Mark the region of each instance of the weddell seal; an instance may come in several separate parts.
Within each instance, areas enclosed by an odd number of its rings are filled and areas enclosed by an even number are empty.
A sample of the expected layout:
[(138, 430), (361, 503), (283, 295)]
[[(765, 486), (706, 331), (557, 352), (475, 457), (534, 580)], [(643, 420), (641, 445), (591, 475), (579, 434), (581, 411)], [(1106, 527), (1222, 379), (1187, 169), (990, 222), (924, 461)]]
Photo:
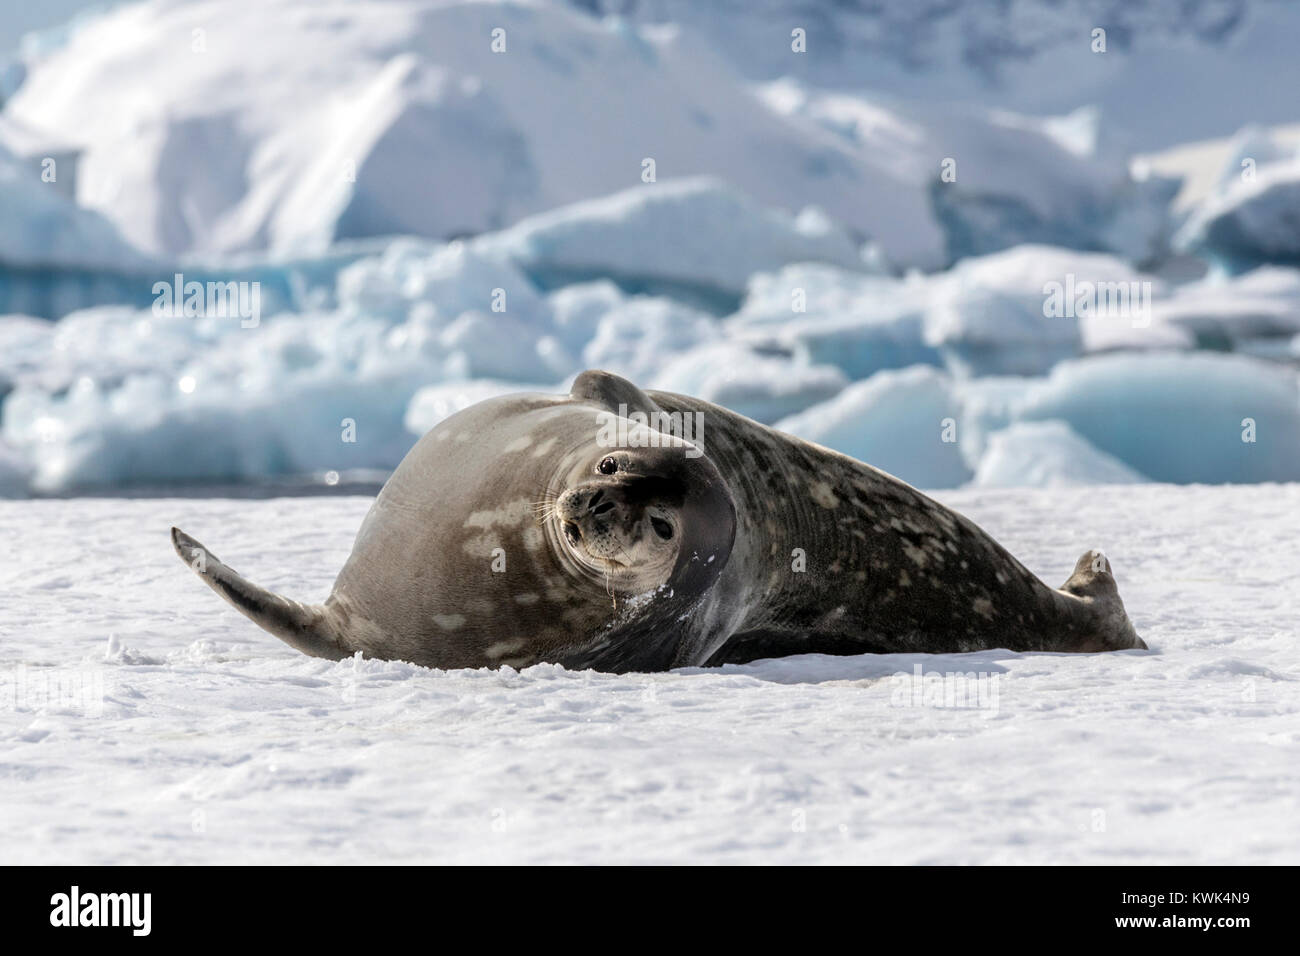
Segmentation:
[(355, 654), (442, 668), (525, 666), (543, 661), (614, 672), (651, 671), (804, 653), (959, 652), (998, 647), (1019, 651), (1091, 652), (1146, 647), (1127, 618), (1108, 561), (1098, 551), (1085, 552), (1060, 590), (1045, 585), (975, 524), (887, 473), (696, 398), (641, 389), (606, 371), (581, 373), (568, 395), (513, 394), (480, 402), (444, 420), (417, 442), (378, 494), (328, 599), (321, 605), (301, 605), (251, 584), (178, 529), (172, 531), (175, 550), (214, 590), (260, 626), (306, 654), (337, 660)]

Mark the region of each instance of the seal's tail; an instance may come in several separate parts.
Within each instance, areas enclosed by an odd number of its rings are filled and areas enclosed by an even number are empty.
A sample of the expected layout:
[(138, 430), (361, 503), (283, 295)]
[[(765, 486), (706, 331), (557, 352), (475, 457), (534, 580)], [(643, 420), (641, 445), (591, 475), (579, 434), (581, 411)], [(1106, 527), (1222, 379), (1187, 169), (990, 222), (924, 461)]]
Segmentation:
[(173, 545), (178, 555), (215, 591), (234, 607), (261, 627), (300, 651), (312, 656), (338, 660), (352, 653), (328, 611), (320, 606), (306, 605), (286, 599), (251, 583), (223, 563), (196, 540), (174, 527), (171, 531)]
[(1117, 587), (1109, 560), (1100, 550), (1086, 551), (1078, 560), (1072, 574), (1059, 590), (1079, 598), (1086, 602), (1094, 609), (1099, 621), (1098, 633), (1092, 637), (1104, 646), (1085, 648), (1091, 650), (1148, 649), (1146, 644), (1137, 634), (1127, 615)]

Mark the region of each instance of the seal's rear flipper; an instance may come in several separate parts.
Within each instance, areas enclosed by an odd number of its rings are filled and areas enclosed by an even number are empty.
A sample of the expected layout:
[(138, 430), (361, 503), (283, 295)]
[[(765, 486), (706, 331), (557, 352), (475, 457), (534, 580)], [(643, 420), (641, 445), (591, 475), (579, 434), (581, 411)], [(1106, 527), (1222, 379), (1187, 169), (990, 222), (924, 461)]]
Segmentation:
[(291, 601), (253, 584), (232, 570), (194, 539), (174, 527), (170, 530), (176, 553), (215, 591), (233, 606), (261, 627), (302, 652), (312, 656), (337, 660), (352, 654), (325, 608)]
[(1136, 648), (1147, 649), (1147, 645), (1137, 634), (1128, 618), (1115, 581), (1109, 559), (1100, 551), (1095, 549), (1084, 553), (1077, 561), (1073, 573), (1058, 590), (1085, 600), (1101, 619), (1097, 639), (1101, 647), (1086, 649), (1111, 650)]

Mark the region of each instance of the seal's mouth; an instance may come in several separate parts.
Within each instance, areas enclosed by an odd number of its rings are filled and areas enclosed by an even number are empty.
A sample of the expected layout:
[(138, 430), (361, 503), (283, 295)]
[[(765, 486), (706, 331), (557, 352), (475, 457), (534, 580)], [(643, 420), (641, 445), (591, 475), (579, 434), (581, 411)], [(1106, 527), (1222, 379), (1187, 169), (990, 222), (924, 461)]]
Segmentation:
[(564, 535), (570, 546), (575, 549), (581, 549), (589, 560), (617, 569), (626, 568), (629, 564), (611, 556), (594, 554), (585, 546), (581, 526), (575, 521), (566, 519), (561, 522), (561, 527)]

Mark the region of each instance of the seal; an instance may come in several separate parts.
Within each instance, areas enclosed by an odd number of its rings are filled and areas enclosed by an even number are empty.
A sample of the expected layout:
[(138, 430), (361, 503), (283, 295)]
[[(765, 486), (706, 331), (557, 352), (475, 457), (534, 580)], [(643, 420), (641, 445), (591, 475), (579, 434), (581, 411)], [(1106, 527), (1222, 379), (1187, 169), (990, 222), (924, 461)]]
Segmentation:
[(654, 671), (805, 653), (963, 652), (997, 647), (1020, 651), (1093, 652), (1146, 647), (1128, 619), (1107, 558), (1097, 550), (1085, 552), (1060, 590), (1044, 584), (974, 523), (883, 471), (692, 397), (643, 390), (608, 372), (586, 371), (566, 395), (512, 394), (478, 403), (444, 420), (417, 442), (379, 493), (327, 600), (321, 606), (297, 603), (257, 587), (230, 569), (190, 536), (172, 528), (174, 548), (208, 585), (250, 619), (305, 654), (335, 659), (356, 654), (441, 668), (520, 667), (543, 662), (615, 672)]

